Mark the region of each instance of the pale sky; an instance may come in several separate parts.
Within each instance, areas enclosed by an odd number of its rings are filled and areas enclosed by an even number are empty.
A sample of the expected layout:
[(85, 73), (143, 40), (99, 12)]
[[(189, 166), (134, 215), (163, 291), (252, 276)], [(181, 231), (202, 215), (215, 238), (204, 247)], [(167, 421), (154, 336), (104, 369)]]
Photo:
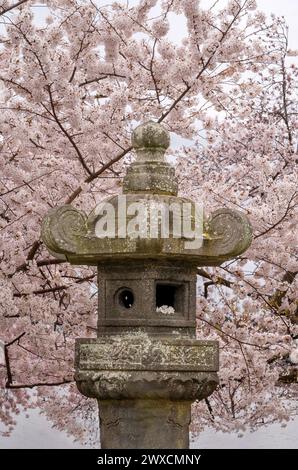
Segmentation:
[[(195, 446), (199, 445), (202, 448), (210, 448), (214, 447), (223, 448), (297, 448), (298, 420), (294, 421), (286, 428), (281, 428), (277, 425), (270, 426), (255, 433), (246, 433), (242, 439), (238, 439), (234, 433), (230, 435), (221, 433), (217, 433), (215, 438), (215, 433), (206, 431), (200, 437)], [(15, 430), (9, 438), (0, 437), (0, 448), (76, 448), (79, 446), (73, 443), (71, 439), (67, 438), (65, 434), (51, 428), (51, 426), (44, 417), (39, 417), (36, 411), (29, 414), (29, 420), (24, 416), (20, 416)], [(289, 26), (289, 43), (291, 49), (298, 49), (298, 0), (258, 0), (259, 8), (268, 14), (273, 13), (279, 16), (284, 16)], [(203, 0), (203, 3), (214, 3), (209, 0)]]
[(289, 27), (289, 44), (292, 49), (298, 49), (298, 4), (297, 0), (258, 0), (258, 7), (268, 14), (273, 13), (279, 16), (284, 16)]

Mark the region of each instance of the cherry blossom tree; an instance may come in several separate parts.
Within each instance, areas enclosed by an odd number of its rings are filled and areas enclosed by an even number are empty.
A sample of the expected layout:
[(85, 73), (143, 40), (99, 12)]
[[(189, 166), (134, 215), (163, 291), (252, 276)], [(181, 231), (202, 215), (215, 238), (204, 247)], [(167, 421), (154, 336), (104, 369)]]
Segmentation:
[(236, 80), (229, 76), (224, 82), (230, 93), (220, 97), (217, 107), (218, 114), (202, 118), (206, 142), (200, 149), (200, 140), (196, 138), (196, 145), (187, 151), (187, 163), (180, 161), (180, 173), (183, 180), (187, 182), (187, 194), (197, 198), (204, 198), (206, 208), (211, 209), (221, 204), (237, 208), (247, 213), (253, 225), (254, 239), (252, 246), (245, 255), (214, 269), (198, 270), (202, 280), (197, 314), (199, 331), (214, 338), (220, 337), (221, 348), (221, 385), (206, 403), (210, 414), (204, 414), (204, 403), (197, 405), (195, 416), (209, 425), (213, 424), (218, 429), (243, 431), (248, 425), (253, 428), (279, 420), (287, 420), (296, 407), (297, 393), (298, 322), (297, 295), (297, 206), (298, 202), (297, 179), (297, 137), (298, 111), (297, 106), (298, 68), (292, 64), (287, 67), (287, 55), (294, 55), (288, 48), (288, 29), (282, 21), (277, 26), (275, 33), (279, 39), (280, 53), (276, 61), (263, 69)]
[[(243, 256), (218, 268), (198, 269), (201, 294), (198, 298), (198, 336), (220, 340), (221, 352), (220, 386), (212, 396), (194, 407), (194, 431), (207, 424), (224, 430), (251, 428), (277, 420), (286, 420), (291, 416), (297, 378), (297, 274), (295, 246), (295, 216), (297, 212), (297, 178), (294, 171), (297, 160), (297, 108), (294, 101), (297, 88), (297, 67), (288, 67), (287, 29), (282, 20), (273, 17), (268, 20), (258, 11), (254, 0), (202, 2), (194, 0), (145, 0), (107, 4), (100, 1), (62, 0), (13, 2), (1, 0), (0, 4), (1, 34), (0, 105), (1, 109), (0, 250), (0, 337), (3, 353), (0, 366), (0, 419), (9, 434), (19, 411), (36, 406), (58, 427), (83, 440), (96, 433), (96, 403), (78, 394), (73, 377), (74, 338), (95, 336), (96, 308), (96, 274), (94, 268), (76, 267), (50, 257), (40, 238), (41, 220), (51, 207), (70, 203), (87, 211), (107, 195), (118, 192), (125, 167), (131, 158), (130, 131), (141, 121), (152, 119), (163, 124), (168, 130), (192, 141), (193, 145), (175, 150), (181, 192), (203, 201), (207, 212), (215, 206), (239, 207), (252, 219), (254, 239), (251, 249)], [(178, 20), (186, 25), (185, 38), (175, 40), (173, 31)]]

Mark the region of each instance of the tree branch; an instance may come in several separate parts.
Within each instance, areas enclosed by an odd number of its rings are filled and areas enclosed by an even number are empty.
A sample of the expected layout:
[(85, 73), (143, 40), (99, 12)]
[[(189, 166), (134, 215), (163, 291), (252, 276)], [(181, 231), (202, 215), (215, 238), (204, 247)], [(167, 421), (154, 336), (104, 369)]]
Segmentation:
[[(219, 39), (219, 44), (211, 54), (207, 61), (203, 64), (202, 68), (198, 74), (196, 75), (195, 80), (196, 81), (200, 78), (209, 65), (211, 61), (215, 55), (219, 46), (227, 35), (232, 27), (239, 16), (242, 10), (247, 2), (245, 1), (243, 5), (244, 6), (239, 7), (239, 10), (227, 28), (222, 34), (222, 36), (220, 40)], [(164, 120), (168, 115), (177, 105), (184, 97), (192, 87), (191, 85), (187, 85), (183, 92), (174, 100), (172, 104), (166, 112), (162, 114), (158, 121), (160, 123), (164, 121)]]
[[(61, 264), (66, 262), (66, 260), (62, 260), (53, 258), (54, 259), (45, 259), (37, 261), (36, 264), (39, 267), (52, 265)], [(8, 277), (11, 278), (15, 274), (18, 272), (26, 270), (28, 267), (28, 261), (17, 267), (15, 272), (14, 273), (9, 275)]]
[(10, 363), (9, 353), (8, 350), (9, 346), (10, 346), (19, 341), (26, 333), (24, 332), (18, 336), (14, 339), (8, 343), (5, 343), (4, 346), (4, 355), (5, 365), (7, 373), (7, 377), (6, 386), (12, 383), (13, 382), (13, 378)]
[(72, 383), (74, 382), (74, 380), (66, 379), (67, 380), (63, 380), (55, 382), (38, 382), (31, 384), (18, 384), (6, 383), (6, 389), (22, 389), (27, 388), (31, 389), (36, 387), (51, 386), (59, 386)]
[[(71, 285), (65, 285), (50, 287), (46, 289), (40, 289), (27, 293), (17, 292), (12, 295), (15, 297), (25, 297), (31, 295), (43, 295), (47, 293), (55, 292), (63, 290), (66, 290), (72, 287), (72, 283)], [(96, 274), (92, 274), (83, 278), (77, 278), (75, 282), (75, 284), (79, 284), (88, 281), (92, 280)]]
[(268, 233), (272, 230), (276, 228), (280, 223), (284, 221), (291, 209), (294, 209), (291, 206), (292, 201), (294, 200), (297, 195), (297, 192), (294, 192), (289, 201), (287, 205), (287, 207), (284, 214), (283, 215), (277, 222), (272, 225), (266, 230), (263, 232), (257, 235), (255, 235), (254, 239), (256, 239)]
[[(12, 85), (16, 87), (30, 95), (31, 98), (32, 94), (31, 91), (27, 88), (11, 79), (5, 78), (0, 76), (0, 80), (4, 82), (10, 83)], [(0, 14), (1, 16), (1, 12)]]
[(123, 75), (115, 73), (102, 73), (103, 76), (88, 80), (84, 81), (86, 82), (82, 82), (77, 86), (81, 87), (85, 86), (89, 84), (103, 80), (110, 77), (121, 78), (125, 79), (127, 77)]
[(153, 81), (155, 90), (158, 103), (160, 104), (160, 100), (159, 91), (157, 83), (153, 70), (154, 61), (155, 53), (155, 49), (157, 41), (157, 39), (155, 39), (153, 46), (152, 52), (152, 56), (150, 62), (150, 73), (152, 80)]
[(4, 344), (4, 351), (5, 365), (7, 373), (7, 380), (5, 386), (6, 389), (18, 389), (29, 388), (31, 389), (35, 387), (46, 386), (59, 386), (74, 382), (74, 379), (64, 379), (60, 381), (54, 382), (38, 382), (30, 384), (13, 384), (13, 378), (8, 350), (9, 347), (14, 344), (19, 342), (22, 337), (27, 333), (23, 332), (11, 341)]
[(224, 335), (237, 342), (238, 342), (239, 346), (241, 344), (254, 347), (263, 350), (267, 350), (270, 348), (266, 346), (261, 346), (256, 344), (244, 341), (241, 340), (231, 335), (224, 331), (216, 325), (213, 324), (205, 319), (202, 318), (197, 315), (197, 319), (202, 321), (209, 325), (211, 327), (218, 331)]
[[(132, 150), (132, 146), (130, 146), (122, 151), (122, 152), (118, 154), (111, 160), (105, 164), (98, 170), (90, 175), (89, 177), (84, 180), (84, 183), (89, 183), (91, 182), (103, 173), (115, 163), (119, 161), (121, 159)], [(67, 199), (64, 204), (71, 204), (76, 197), (80, 194), (82, 190), (82, 186), (79, 186)]]
[(51, 109), (52, 109), (53, 116), (59, 128), (69, 141), (75, 150), (82, 165), (86, 171), (89, 175), (93, 175), (86, 163), (82, 154), (77, 145), (74, 141), (72, 137), (65, 128), (58, 117), (56, 111), (51, 90), (50, 85), (48, 85), (47, 88), (50, 100)]
[(10, 6), (5, 8), (0, 11), (0, 16), (1, 16), (7, 13), (13, 9), (18, 7), (19, 6), (20, 6), (28, 1), (29, 0), (22, 0)]

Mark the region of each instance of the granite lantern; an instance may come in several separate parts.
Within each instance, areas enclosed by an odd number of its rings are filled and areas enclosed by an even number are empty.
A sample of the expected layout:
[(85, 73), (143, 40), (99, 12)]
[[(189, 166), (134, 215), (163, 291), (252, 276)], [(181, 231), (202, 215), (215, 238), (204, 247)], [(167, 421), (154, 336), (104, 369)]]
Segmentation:
[(174, 169), (164, 158), (170, 141), (168, 132), (158, 123), (148, 122), (133, 130), (132, 145), (137, 155), (135, 160), (128, 168), (124, 178), (122, 195), (115, 195), (100, 203), (88, 216), (69, 205), (53, 209), (43, 220), (42, 237), (51, 254), (75, 265), (96, 265), (98, 270), (98, 330), (96, 339), (77, 339), (75, 355), (76, 381), (80, 393), (97, 399), (99, 408), (101, 448), (188, 448), (192, 402), (208, 397), (218, 384), (218, 342), (196, 339), (196, 283), (198, 266), (218, 265), (244, 252), (251, 243), (251, 228), (246, 216), (239, 212), (225, 208), (216, 210), (207, 220), (201, 212), (201, 232), (199, 238), (196, 229), (182, 230), (186, 214), (193, 229), (197, 215), (196, 203), (177, 196), (178, 187)]

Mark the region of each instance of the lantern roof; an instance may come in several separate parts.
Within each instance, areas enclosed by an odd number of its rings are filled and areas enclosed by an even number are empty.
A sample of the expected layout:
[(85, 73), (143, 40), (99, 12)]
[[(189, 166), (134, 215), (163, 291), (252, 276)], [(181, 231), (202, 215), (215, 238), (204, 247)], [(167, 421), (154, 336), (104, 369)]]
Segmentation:
[(122, 186), (122, 194), (110, 197), (99, 203), (87, 216), (84, 212), (67, 205), (52, 209), (45, 217), (42, 224), (42, 239), (52, 255), (68, 261), (73, 264), (93, 265), (118, 261), (146, 259), (172, 261), (194, 264), (199, 266), (218, 265), (226, 260), (234, 258), (246, 250), (251, 243), (252, 233), (249, 221), (244, 213), (227, 208), (218, 209), (206, 218), (202, 209), (202, 204), (177, 196), (178, 185), (174, 167), (166, 160), (165, 153), (170, 144), (169, 132), (157, 122), (149, 121), (137, 127), (132, 133), (132, 145), (137, 157), (128, 167)]

